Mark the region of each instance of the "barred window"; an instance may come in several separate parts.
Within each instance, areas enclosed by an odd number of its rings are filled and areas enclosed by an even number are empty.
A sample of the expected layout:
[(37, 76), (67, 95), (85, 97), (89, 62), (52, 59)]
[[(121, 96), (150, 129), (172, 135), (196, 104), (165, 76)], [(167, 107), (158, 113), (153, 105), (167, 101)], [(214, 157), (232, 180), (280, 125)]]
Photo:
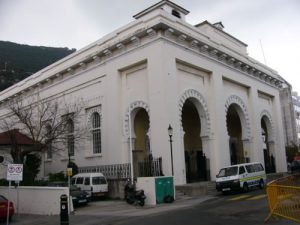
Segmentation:
[(93, 152), (94, 154), (98, 154), (101, 153), (101, 118), (98, 112), (94, 112), (92, 115), (92, 123), (91, 130), (93, 145)]
[(74, 127), (74, 123), (72, 119), (68, 119), (67, 124), (67, 145), (68, 155), (70, 156), (74, 156)]

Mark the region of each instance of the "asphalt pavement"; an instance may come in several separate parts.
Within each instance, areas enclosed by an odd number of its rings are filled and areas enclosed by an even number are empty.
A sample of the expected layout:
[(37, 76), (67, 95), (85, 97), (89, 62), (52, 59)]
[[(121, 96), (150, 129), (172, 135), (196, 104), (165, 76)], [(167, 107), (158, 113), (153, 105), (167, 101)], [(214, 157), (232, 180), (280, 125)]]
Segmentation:
[[(268, 214), (268, 206), (266, 194), (264, 190), (255, 190), (248, 193), (239, 193), (224, 196), (220, 194), (214, 196), (184, 197), (172, 203), (159, 204), (155, 206), (144, 206), (144, 207), (129, 205), (124, 201), (95, 201), (86, 206), (78, 208), (75, 211), (70, 217), (69, 225), (155, 225), (163, 225), (167, 224), (176, 225), (182, 225), (186, 224), (193, 225), (222, 225), (226, 224), (235, 225), (249, 225), (264, 224), (264, 220)], [(14, 218), (10, 225), (56, 225), (60, 224), (60, 216), (19, 215)], [(297, 223), (283, 219), (276, 219), (272, 218), (268, 223), (270, 225), (296, 225)], [(6, 222), (0, 222), (1, 225)]]
[[(172, 203), (167, 203), (159, 204), (155, 206), (143, 206), (145, 207), (130, 205), (124, 201), (118, 200), (111, 200), (95, 201), (91, 202), (86, 206), (76, 208), (74, 212), (69, 216), (70, 225), (90, 225), (109, 224), (116, 223), (129, 220), (132, 218), (143, 217), (145, 216), (156, 215), (166, 212), (187, 208), (196, 205), (215, 197), (210, 196), (203, 196), (195, 198), (189, 197), (186, 196)], [(60, 224), (60, 216), (28, 215), (22, 214), (20, 215), (15, 215), (13, 219), (9, 224), (14, 225), (55, 225)], [(6, 221), (1, 221), (0, 224), (6, 224)]]

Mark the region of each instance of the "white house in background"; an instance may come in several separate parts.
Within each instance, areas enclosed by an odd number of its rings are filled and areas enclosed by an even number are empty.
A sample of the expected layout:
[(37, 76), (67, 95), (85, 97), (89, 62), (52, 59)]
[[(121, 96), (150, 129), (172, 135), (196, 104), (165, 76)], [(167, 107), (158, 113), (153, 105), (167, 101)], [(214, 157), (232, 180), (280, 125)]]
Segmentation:
[[(170, 1), (163, 0), (135, 15), (134, 21), (76, 52), (36, 73), (0, 93), (0, 114), (2, 118), (6, 116), (5, 104), (16, 96), (31, 96), (38, 92), (40, 99), (64, 99), (70, 103), (82, 98), (86, 104), (80, 124), (73, 125), (88, 128), (86, 141), (75, 144), (72, 158), (79, 167), (90, 169), (100, 167), (109, 171), (118, 171), (119, 175), (128, 171), (131, 156), (130, 146), (132, 146), (133, 160), (135, 172), (139, 169), (138, 163), (151, 155), (155, 158), (161, 157), (163, 175), (171, 175), (173, 163), (176, 185), (203, 180), (214, 180), (216, 174), (221, 167), (247, 161), (258, 161), (264, 163), (266, 167), (279, 172), (286, 171), (286, 162), (279, 91), (283, 82), (277, 72), (253, 59), (247, 53), (247, 45), (224, 31), (222, 23), (212, 24), (205, 21), (194, 26), (185, 21), (185, 16), (190, 12)], [(67, 162), (67, 150), (63, 153), (48, 155), (44, 162), (45, 174), (65, 170)], [(173, 162), (172, 164), (168, 128), (170, 124), (173, 129), (172, 144)], [(262, 132), (266, 140), (263, 144)]]
[(280, 91), (280, 96), (281, 106), (283, 118), (284, 136), (285, 146), (289, 146), (298, 145), (298, 132), (299, 128), (298, 124), (299, 118), (297, 121), (297, 108), (299, 111), (299, 107), (297, 107), (297, 97), (296, 97), (294, 92), (292, 92), (292, 86), (286, 81), (285, 80)]
[(297, 92), (292, 92), (292, 98), (294, 113), (295, 113), (296, 125), (297, 136), (298, 142), (295, 143), (298, 144), (299, 147), (300, 141), (300, 97)]

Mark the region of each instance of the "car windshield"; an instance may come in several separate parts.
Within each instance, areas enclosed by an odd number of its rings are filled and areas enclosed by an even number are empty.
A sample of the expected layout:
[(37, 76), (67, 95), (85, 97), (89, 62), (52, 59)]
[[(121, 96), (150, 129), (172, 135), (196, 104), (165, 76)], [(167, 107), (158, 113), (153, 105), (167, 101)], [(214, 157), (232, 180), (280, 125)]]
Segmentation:
[(6, 202), (7, 200), (4, 196), (0, 195), (0, 202)]
[(225, 177), (230, 176), (237, 175), (238, 171), (238, 167), (236, 166), (234, 167), (230, 167), (221, 169), (218, 175), (218, 177)]
[(70, 191), (80, 191), (81, 189), (75, 185), (70, 185)]

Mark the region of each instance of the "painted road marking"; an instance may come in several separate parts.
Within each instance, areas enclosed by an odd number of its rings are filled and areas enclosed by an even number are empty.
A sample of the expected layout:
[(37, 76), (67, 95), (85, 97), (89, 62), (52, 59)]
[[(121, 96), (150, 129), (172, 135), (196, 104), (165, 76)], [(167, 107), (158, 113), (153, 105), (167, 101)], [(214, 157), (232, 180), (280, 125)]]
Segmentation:
[(260, 194), (262, 195), (258, 195), (247, 199), (248, 200), (258, 200), (266, 197), (266, 194)]
[(229, 199), (229, 201), (234, 201), (243, 199), (251, 197), (251, 195), (242, 195)]

